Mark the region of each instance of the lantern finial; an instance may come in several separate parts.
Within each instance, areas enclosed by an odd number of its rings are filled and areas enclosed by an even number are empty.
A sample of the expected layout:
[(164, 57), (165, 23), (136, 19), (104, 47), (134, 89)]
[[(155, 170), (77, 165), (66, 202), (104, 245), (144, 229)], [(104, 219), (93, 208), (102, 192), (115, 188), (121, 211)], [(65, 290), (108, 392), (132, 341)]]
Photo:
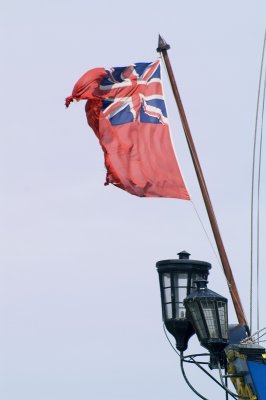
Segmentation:
[(189, 257), (191, 254), (187, 252), (184, 250), (176, 254), (179, 256), (179, 259), (189, 259)]
[(195, 281), (197, 288), (197, 290), (203, 290), (207, 289), (207, 287), (208, 281), (204, 279), (198, 279)]

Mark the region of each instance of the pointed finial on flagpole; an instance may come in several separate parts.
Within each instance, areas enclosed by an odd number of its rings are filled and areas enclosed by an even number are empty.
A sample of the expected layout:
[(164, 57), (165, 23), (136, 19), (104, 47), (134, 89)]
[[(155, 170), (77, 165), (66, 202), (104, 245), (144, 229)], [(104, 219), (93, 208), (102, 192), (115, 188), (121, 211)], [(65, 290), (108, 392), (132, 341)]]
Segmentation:
[(164, 50), (168, 50), (170, 49), (170, 45), (168, 44), (167, 43), (162, 37), (159, 33), (158, 44), (157, 52), (162, 52)]

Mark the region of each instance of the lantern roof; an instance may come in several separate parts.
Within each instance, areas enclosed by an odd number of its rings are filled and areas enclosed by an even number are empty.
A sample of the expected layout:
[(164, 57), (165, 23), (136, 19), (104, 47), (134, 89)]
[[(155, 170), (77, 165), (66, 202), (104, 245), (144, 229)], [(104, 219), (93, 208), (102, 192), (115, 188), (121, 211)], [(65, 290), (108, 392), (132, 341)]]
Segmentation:
[(227, 298), (226, 298), (215, 292), (207, 288), (207, 285), (208, 281), (203, 279), (202, 280), (198, 280), (196, 281), (197, 287), (197, 289), (192, 292), (188, 295), (184, 301), (185, 302), (186, 302), (197, 299), (201, 300), (202, 299), (208, 299), (219, 300), (227, 302)]
[(173, 259), (161, 260), (156, 263), (156, 268), (161, 272), (170, 272), (173, 270), (178, 270), (182, 271), (183, 270), (187, 272), (193, 271), (197, 272), (198, 271), (203, 271), (201, 270), (209, 271), (211, 268), (211, 264), (207, 262), (198, 260), (193, 260), (189, 259), (190, 253), (189, 253), (184, 250), (178, 253), (179, 258), (177, 259)]

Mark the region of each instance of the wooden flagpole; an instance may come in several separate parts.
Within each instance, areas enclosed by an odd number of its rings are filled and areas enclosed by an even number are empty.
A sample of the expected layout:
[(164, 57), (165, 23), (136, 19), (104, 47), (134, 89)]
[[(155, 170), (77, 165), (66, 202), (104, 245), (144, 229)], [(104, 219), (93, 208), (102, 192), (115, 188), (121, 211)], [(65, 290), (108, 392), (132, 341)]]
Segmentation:
[(224, 246), (214, 212), (200, 164), (189, 126), (175, 79), (167, 51), (170, 47), (163, 38), (159, 34), (159, 41), (157, 51), (161, 53), (164, 59), (173, 92), (179, 112), (185, 134), (192, 159), (206, 208), (216, 243), (227, 282), (238, 320), (241, 325), (245, 325), (248, 329), (248, 324), (246, 320), (238, 291), (226, 252)]

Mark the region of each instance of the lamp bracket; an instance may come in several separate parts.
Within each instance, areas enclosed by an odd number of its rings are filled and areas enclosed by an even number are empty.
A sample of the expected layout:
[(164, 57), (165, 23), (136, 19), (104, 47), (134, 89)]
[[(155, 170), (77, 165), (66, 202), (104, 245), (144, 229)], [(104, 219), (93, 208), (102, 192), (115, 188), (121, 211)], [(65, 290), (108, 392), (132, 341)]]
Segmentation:
[[(183, 356), (183, 353), (180, 353), (180, 364), (182, 373), (185, 380), (188, 385), (195, 394), (199, 397), (204, 400), (208, 400), (198, 392), (193, 386), (190, 382), (185, 372), (183, 363), (184, 364), (185, 362), (189, 363), (193, 363), (199, 368), (209, 377), (229, 395), (233, 398), (236, 399), (236, 398), (243, 399), (248, 399), (245, 397), (239, 396), (236, 394), (230, 391), (226, 385), (224, 383), (222, 379), (220, 383), (216, 378), (214, 378), (203, 366), (202, 368), (202, 364), (209, 364), (209, 363), (198, 361), (196, 361), (196, 358), (202, 356), (207, 356), (211, 355), (207, 353), (198, 354), (194, 354)], [(229, 374), (221, 375), (221, 367), (220, 370), (220, 376), (226, 378), (232, 376)]]

